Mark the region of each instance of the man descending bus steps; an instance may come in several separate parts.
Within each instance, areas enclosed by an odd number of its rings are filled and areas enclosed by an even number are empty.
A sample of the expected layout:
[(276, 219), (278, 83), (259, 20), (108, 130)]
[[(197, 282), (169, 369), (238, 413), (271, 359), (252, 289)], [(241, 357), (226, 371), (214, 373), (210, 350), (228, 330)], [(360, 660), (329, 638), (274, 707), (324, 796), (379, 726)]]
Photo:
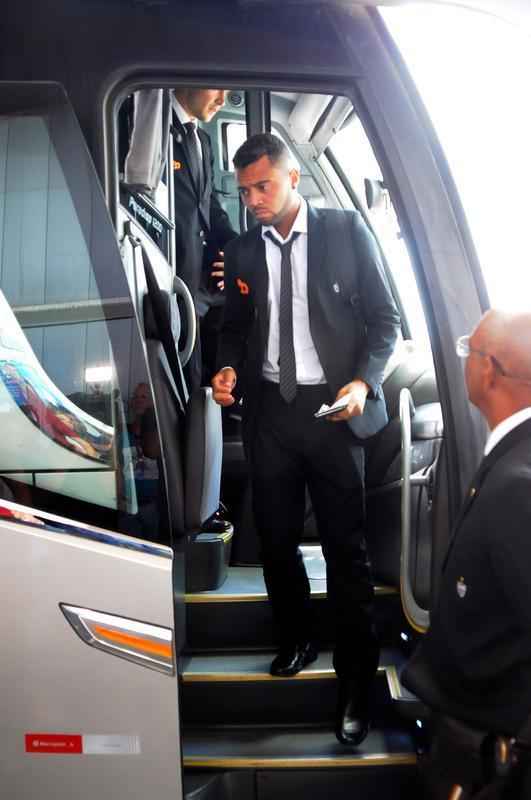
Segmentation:
[(469, 489), (456, 524), (445, 561), (438, 604), (432, 616), (431, 626), (401, 680), (437, 713), (432, 753), (425, 767), (434, 798), (506, 798), (522, 800), (531, 798), (531, 471), (531, 314), (507, 314), (492, 310), (485, 315), (471, 336), (462, 336), (457, 343), (457, 354), (466, 358), (465, 376), (470, 401), (482, 412), (491, 430), (482, 460)]
[[(221, 368), (212, 380), (215, 401), (226, 407), (243, 395), (244, 442), (250, 466), (255, 520), (260, 538), (265, 578), (280, 648), (270, 667), (274, 676), (291, 677), (316, 658), (309, 583), (298, 546), (303, 532), (306, 485), (310, 493), (327, 564), (327, 588), (336, 630), (334, 665), (340, 684), (335, 734), (344, 744), (360, 744), (369, 728), (368, 692), (378, 664), (379, 650), (371, 613), (373, 593), (364, 538), (363, 439), (377, 432), (388, 421), (380, 382), (397, 337), (400, 319), (385, 277), (377, 245), (358, 212), (311, 209), (298, 193), (299, 171), (290, 167), (288, 151), (280, 139), (270, 134), (258, 134), (242, 145), (234, 157), (240, 196), (260, 224), (226, 246), (226, 307), (218, 361)], [(320, 406), (341, 398), (347, 402), (344, 408), (322, 420), (313, 416)]]

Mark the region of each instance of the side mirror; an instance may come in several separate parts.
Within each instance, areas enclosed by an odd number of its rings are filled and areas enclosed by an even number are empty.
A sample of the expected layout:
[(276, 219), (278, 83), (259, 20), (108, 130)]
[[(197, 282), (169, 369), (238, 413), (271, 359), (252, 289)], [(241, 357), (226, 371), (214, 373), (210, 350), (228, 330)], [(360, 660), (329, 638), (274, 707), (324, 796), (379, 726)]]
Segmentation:
[(371, 210), (382, 207), (385, 203), (387, 190), (383, 181), (379, 180), (372, 180), (365, 178), (364, 181), (366, 201), (368, 209)]

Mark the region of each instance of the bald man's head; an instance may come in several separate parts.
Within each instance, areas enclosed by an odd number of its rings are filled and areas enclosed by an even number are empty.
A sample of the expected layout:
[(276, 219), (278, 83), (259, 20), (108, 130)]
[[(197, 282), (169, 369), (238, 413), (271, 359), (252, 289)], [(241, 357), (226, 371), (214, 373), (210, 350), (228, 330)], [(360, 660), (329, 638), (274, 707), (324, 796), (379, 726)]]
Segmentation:
[(517, 411), (531, 405), (531, 314), (525, 313), (513, 314), (490, 309), (483, 317), (470, 338), (470, 352), (466, 366), (466, 378), (470, 400), (482, 411), (491, 427)]

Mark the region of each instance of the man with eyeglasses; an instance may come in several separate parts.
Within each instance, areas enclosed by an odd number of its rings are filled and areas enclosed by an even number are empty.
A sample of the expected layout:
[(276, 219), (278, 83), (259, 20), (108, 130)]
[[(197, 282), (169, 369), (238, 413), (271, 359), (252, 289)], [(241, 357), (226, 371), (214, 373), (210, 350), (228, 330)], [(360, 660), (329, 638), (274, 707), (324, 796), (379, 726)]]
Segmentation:
[(438, 604), (432, 616), (430, 629), (403, 675), (403, 682), (434, 710), (434, 736), (427, 770), (433, 797), (456, 800), (506, 798), (516, 800), (531, 797), (531, 578), (531, 314), (509, 314), (489, 310), (472, 334), (457, 341), (457, 354), (466, 359), (465, 376), (470, 401), (481, 411), (490, 429), (483, 458), (470, 487), (453, 532), (443, 568)]

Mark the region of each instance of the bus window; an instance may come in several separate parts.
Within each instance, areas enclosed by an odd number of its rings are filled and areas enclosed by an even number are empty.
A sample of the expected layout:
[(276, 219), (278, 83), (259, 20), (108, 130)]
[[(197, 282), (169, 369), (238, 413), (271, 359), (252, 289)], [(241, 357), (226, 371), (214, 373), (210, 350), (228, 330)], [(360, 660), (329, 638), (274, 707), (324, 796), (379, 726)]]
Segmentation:
[(160, 89), (148, 89), (135, 92), (126, 98), (118, 111), (118, 163), (120, 187), (120, 201), (129, 213), (146, 232), (168, 260), (170, 259), (172, 228), (171, 174), (169, 168), (167, 145), (169, 140), (170, 110), (169, 92)]
[[(311, 147), (308, 143), (315, 126), (314, 108), (319, 109), (319, 113), (328, 106), (333, 98), (323, 95), (273, 91), (269, 93), (271, 118), (271, 131), (285, 143), (289, 151), (293, 165), (300, 171), (299, 193), (314, 207), (325, 207), (331, 204), (326, 192), (326, 182), (319, 181), (320, 175), (312, 157)], [(230, 188), (237, 200), (234, 183), (234, 169), (232, 161), (236, 151), (247, 137), (244, 108), (242, 108), (240, 119), (236, 119), (234, 110), (231, 110), (231, 118), (235, 121), (225, 122), (226, 111), (219, 112), (217, 124), (222, 134), (222, 157), (223, 169), (227, 174), (222, 176), (221, 185)], [(235, 93), (230, 91), (227, 101), (228, 107)], [(237, 216), (231, 217), (232, 222), (236, 222)], [(226, 205), (225, 196), (221, 201)]]
[(238, 148), (243, 144), (247, 137), (245, 121), (239, 122), (223, 122), (222, 127), (223, 169), (226, 171), (234, 171), (233, 158)]
[[(331, 137), (326, 150), (320, 157), (319, 162), (325, 173), (329, 178), (343, 205), (352, 206), (354, 196), (357, 205), (369, 221), (383, 251), (397, 289), (412, 339), (427, 354), (431, 352), (428, 333), (419, 294), (407, 249), (391, 199), (378, 162), (359, 118), (355, 113), (351, 113), (340, 130)], [(343, 183), (339, 177), (336, 166), (343, 175)], [(345, 184), (351, 192), (345, 191)]]
[(214, 187), (220, 204), (224, 211), (228, 214), (232, 228), (236, 231), (240, 231), (240, 207), (238, 193), (236, 189), (232, 160), (235, 152), (247, 137), (245, 93), (241, 90), (228, 90), (224, 104), (210, 122), (200, 124), (210, 138), (213, 160), (213, 177)]
[[(491, 301), (495, 306), (513, 310), (528, 310), (531, 302), (531, 280), (528, 265), (528, 188), (531, 182), (531, 160), (529, 149), (531, 138), (531, 111), (527, 100), (531, 58), (528, 29), (513, 26), (496, 16), (460, 8), (414, 4), (410, 7), (381, 9), (381, 13), (407, 64), (440, 139), (462, 202)], [(451, 40), (451, 58), (447, 50)]]
[[(71, 159), (70, 125), (66, 108), (64, 120), (61, 113), (3, 117), (0, 124), (0, 228), (2, 232), (0, 297), (0, 408), (3, 436), (1, 474), (9, 496), (35, 508), (155, 540), (166, 541), (167, 527), (159, 508), (163, 496), (156, 421), (133, 311), (115, 242), (109, 237), (109, 248), (90, 201), (79, 204), (69, 188), (83, 183), (83, 192), (93, 190), (82, 162)], [(114, 271), (111, 246), (117, 250)]]
[(326, 194), (326, 186), (319, 179), (319, 172), (316, 168), (311, 138), (315, 128), (317, 114), (327, 107), (331, 100), (330, 96), (307, 93), (271, 92), (271, 129), (286, 145), (290, 153), (292, 162), (300, 172), (299, 192), (313, 207), (331, 207), (330, 199)]

